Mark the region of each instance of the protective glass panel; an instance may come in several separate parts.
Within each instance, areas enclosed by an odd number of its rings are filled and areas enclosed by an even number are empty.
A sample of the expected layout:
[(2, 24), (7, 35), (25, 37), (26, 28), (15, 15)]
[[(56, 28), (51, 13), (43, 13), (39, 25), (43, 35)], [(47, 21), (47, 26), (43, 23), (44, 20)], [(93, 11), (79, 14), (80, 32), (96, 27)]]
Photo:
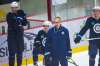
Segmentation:
[(35, 19), (39, 19), (39, 20), (43, 19), (47, 19), (47, 0), (21, 0), (21, 8), (24, 9), (27, 14), (33, 16), (30, 18)]
[(94, 5), (94, 0), (61, 0), (63, 2), (60, 2), (60, 0), (56, 0), (52, 0), (52, 15), (53, 17), (58, 16), (62, 17), (63, 20), (72, 19), (74, 18), (86, 16), (90, 14), (91, 9)]

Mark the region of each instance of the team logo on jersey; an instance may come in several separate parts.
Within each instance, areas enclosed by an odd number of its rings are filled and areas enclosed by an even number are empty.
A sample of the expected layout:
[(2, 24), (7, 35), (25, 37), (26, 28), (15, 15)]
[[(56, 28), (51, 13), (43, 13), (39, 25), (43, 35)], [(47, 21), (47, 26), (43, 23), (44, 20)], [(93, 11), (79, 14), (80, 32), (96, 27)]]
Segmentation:
[(100, 24), (98, 23), (96, 24), (95, 24), (93, 28), (95, 33), (100, 33)]
[(63, 35), (66, 33), (63, 31), (60, 33)]
[(45, 48), (46, 38), (46, 36), (44, 39), (43, 37), (42, 44)]

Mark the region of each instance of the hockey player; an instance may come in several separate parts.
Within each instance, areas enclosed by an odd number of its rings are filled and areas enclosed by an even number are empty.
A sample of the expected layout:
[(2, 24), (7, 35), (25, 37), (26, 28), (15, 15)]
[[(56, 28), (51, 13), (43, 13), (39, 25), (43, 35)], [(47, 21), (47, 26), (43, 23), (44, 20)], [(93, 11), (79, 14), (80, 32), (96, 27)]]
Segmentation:
[[(92, 17), (89, 17), (86, 22), (84, 27), (81, 29), (81, 31), (77, 34), (77, 36), (74, 41), (75, 41), (75, 43), (79, 43), (83, 35), (86, 33), (87, 30), (89, 29), (91, 31), (89, 32), (89, 37), (91, 39), (92, 38), (93, 39), (93, 38), (100, 38), (100, 7), (99, 6), (96, 6), (93, 8), (93, 14), (92, 14)], [(89, 41), (89, 66), (94, 66), (95, 65), (95, 59), (97, 54), (97, 51), (99, 49), (99, 53), (100, 53), (100, 39), (94, 39), (94, 40), (91, 40)], [(100, 56), (99, 56), (99, 63), (98, 63), (98, 66), (100, 66)], [(100, 54), (99, 54), (100, 55)]]
[(39, 31), (34, 41), (34, 45), (33, 48), (34, 46), (33, 51), (33, 57), (34, 65), (37, 66), (38, 66), (37, 61), (38, 63), (38, 56), (39, 54), (43, 54), (44, 56), (45, 50), (45, 44), (47, 33), (49, 29), (51, 22), (47, 21), (46, 20), (43, 24), (43, 29)]
[(19, 4), (16, 2), (12, 2), (11, 4), (11, 8), (12, 12), (9, 12), (6, 17), (8, 26), (8, 34), (7, 38), (8, 42), (9, 58), (9, 66), (14, 66), (15, 58), (15, 54), (17, 57), (17, 66), (21, 66), (22, 60), (22, 53), (24, 49), (24, 42), (23, 33), (24, 31), (23, 26), (26, 26), (28, 22), (26, 18), (26, 16), (23, 10), (21, 10)]
[(46, 45), (45, 47), (46, 51), (45, 49), (46, 53), (44, 54), (48, 56), (49, 54), (51, 57), (52, 63), (51, 61), (51, 66), (59, 66), (59, 61), (61, 65), (62, 66), (68, 66), (68, 62), (66, 58), (69, 57), (73, 56), (72, 55), (71, 51), (70, 42), (69, 33), (67, 29), (61, 25), (61, 18), (60, 17), (56, 17), (54, 20), (54, 27), (53, 27), (48, 31)]

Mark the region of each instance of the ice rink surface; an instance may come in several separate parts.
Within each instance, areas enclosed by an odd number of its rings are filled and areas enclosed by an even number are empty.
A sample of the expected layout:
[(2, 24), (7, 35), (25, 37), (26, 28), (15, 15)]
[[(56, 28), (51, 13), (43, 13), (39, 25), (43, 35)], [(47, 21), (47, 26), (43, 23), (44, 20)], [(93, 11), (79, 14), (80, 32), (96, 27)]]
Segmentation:
[[(88, 51), (84, 51), (84, 52), (77, 53), (73, 54), (73, 55), (72, 59), (80, 66), (89, 66), (88, 62), (89, 63)], [(98, 66), (98, 54), (96, 58), (96, 62), (95, 66)], [(69, 65), (70, 66), (76, 66), (70, 63), (69, 64)], [(29, 66), (33, 66), (33, 64), (29, 64), (31, 65), (26, 65)], [(40, 65), (38, 66), (42, 66), (44, 65)], [(24, 64), (24, 66), (25, 66), (25, 65)], [(60, 65), (59, 64), (59, 66), (60, 66)]]

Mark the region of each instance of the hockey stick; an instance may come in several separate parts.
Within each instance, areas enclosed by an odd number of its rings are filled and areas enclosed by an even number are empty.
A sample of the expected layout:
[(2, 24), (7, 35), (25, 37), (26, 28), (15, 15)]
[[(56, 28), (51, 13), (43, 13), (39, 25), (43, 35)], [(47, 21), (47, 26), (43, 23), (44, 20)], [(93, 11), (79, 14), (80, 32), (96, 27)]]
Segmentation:
[(71, 58), (67, 58), (68, 62), (76, 66), (80, 66)]
[(92, 40), (96, 40), (100, 39), (100, 38), (87, 38), (80, 40), (83, 41), (87, 41)]

